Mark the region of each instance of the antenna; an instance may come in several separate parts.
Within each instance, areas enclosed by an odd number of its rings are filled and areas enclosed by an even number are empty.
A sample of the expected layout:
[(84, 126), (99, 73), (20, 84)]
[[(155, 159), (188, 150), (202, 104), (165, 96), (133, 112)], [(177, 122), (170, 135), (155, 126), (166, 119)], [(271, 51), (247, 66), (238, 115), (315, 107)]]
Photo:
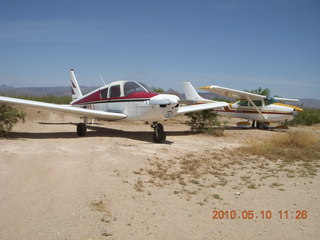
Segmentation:
[(100, 79), (103, 83), (106, 87), (106, 84), (104, 80), (100, 74), (99, 75)]

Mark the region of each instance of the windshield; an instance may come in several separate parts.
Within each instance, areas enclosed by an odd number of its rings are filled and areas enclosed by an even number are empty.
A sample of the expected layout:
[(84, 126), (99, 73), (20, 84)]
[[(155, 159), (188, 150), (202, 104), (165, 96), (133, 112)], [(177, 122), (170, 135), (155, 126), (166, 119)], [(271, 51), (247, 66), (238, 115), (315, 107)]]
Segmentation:
[(152, 89), (143, 83), (141, 82), (137, 82), (148, 92), (153, 92)]
[(145, 89), (136, 82), (125, 82), (124, 85), (124, 95), (126, 96), (133, 93), (138, 92), (146, 92), (147, 90)]
[(279, 102), (274, 98), (269, 96), (264, 99), (265, 105), (268, 105)]

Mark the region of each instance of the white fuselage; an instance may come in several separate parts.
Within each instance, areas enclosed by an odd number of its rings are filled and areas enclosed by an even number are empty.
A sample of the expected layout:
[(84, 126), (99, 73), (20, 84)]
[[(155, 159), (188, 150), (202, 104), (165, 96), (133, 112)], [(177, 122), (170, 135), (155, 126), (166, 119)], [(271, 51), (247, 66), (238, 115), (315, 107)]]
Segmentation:
[[(156, 96), (151, 98), (149, 100), (143, 101), (130, 101), (99, 103), (87, 104), (79, 105), (79, 107), (96, 110), (99, 110), (109, 112), (122, 113), (128, 116), (124, 120), (135, 120), (154, 121), (165, 120), (174, 117), (177, 113), (178, 108), (177, 105), (179, 98), (173, 95), (164, 94), (160, 94)], [(172, 102), (177, 102), (174, 104), (151, 104), (150, 105), (150, 100), (159, 100), (168, 100)]]
[(261, 106), (257, 107), (259, 111), (253, 106), (242, 106), (237, 103), (233, 103), (226, 107), (216, 109), (217, 113), (222, 116), (237, 118), (247, 119), (256, 121), (279, 122), (292, 120), (295, 116), (295, 109), (291, 107), (282, 105), (272, 104), (265, 106)]

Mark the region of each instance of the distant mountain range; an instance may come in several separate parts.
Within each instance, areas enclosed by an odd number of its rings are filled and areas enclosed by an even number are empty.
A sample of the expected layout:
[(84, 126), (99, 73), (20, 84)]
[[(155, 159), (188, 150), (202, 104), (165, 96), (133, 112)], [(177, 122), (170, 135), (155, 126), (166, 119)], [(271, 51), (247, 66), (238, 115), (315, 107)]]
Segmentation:
[[(4, 84), (0, 85), (0, 93), (1, 95), (12, 96), (22, 96), (26, 95), (35, 96), (43, 96), (47, 95), (60, 96), (71, 96), (71, 87), (23, 87), (17, 88), (11, 87)], [(81, 89), (84, 94), (88, 93), (93, 90), (97, 88), (98, 87), (94, 87), (80, 86)]]
[[(62, 96), (71, 96), (71, 87), (23, 87), (17, 88), (9, 86), (2, 84), (0, 87), (0, 95), (7, 96), (22, 96), (26, 95), (33, 96), (43, 96), (47, 95)], [(311, 108), (320, 109), (320, 100), (307, 98), (301, 98), (300, 102), (294, 103), (289, 103), (304, 108)], [(218, 98), (223, 99), (223, 97), (216, 95), (212, 93), (200, 93), (201, 96), (208, 99)], [(98, 87), (79, 86), (84, 94), (88, 93), (96, 89)], [(184, 93), (179, 95), (180, 99), (185, 99)], [(169, 90), (171, 91), (177, 92), (171, 89)]]

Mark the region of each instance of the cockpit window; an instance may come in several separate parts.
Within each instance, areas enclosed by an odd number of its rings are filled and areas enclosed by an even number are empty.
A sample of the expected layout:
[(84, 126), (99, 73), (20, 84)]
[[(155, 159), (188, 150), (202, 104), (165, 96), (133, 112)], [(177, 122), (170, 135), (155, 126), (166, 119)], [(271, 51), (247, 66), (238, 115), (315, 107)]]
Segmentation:
[(238, 105), (241, 106), (248, 106), (248, 101), (244, 100), (240, 100), (242, 101), (238, 102)]
[(100, 91), (101, 99), (105, 99), (108, 98), (108, 88), (104, 88), (106, 89), (103, 89)]
[(110, 98), (120, 97), (121, 92), (120, 91), (120, 85), (118, 85), (110, 87)]
[(144, 84), (145, 83), (138, 82), (142, 87), (146, 89), (147, 92), (153, 92), (151, 88)]
[(135, 82), (125, 82), (124, 85), (124, 95), (126, 96), (135, 92), (146, 92), (146, 90), (141, 86), (137, 83)]
[(279, 102), (274, 98), (269, 96), (270, 97), (267, 97), (264, 99), (265, 105), (268, 105)]
[[(260, 100), (256, 100), (252, 102), (256, 105), (255, 106), (262, 106), (262, 101)], [(249, 101), (249, 106), (253, 106), (250, 102)]]

